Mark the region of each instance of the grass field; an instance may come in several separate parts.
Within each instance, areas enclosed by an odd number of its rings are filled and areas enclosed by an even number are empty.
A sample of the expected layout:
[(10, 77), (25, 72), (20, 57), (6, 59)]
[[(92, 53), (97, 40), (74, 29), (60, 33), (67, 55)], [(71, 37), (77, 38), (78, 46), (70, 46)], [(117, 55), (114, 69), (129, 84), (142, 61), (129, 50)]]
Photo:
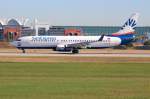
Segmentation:
[(105, 64), (103, 63), (8, 63), (2, 62), (4, 63), (0, 63), (0, 99), (150, 99), (150, 64), (148, 63), (120, 63)]

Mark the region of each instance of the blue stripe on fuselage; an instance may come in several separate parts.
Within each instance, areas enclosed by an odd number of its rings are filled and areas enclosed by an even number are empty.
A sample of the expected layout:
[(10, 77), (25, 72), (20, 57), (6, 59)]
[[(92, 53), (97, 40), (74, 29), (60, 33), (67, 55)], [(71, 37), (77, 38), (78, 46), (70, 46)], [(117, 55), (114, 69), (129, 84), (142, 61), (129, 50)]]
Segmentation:
[(133, 42), (134, 38), (135, 38), (134, 34), (123, 34), (125, 35), (115, 36), (111, 36), (113, 37), (117, 37), (121, 39), (121, 45), (125, 45), (130, 43)]

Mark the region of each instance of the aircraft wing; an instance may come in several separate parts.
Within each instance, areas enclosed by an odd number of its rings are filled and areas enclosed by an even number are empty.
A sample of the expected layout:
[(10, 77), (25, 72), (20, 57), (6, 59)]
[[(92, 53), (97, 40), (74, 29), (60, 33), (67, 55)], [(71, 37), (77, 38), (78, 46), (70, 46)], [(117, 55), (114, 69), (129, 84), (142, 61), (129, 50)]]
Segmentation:
[(103, 35), (98, 39), (100, 40), (95, 41), (85, 42), (73, 43), (68, 43), (70, 44), (66, 43), (60, 44), (65, 46), (67, 47), (71, 47), (80, 48), (87, 46), (88, 44), (100, 41), (102, 41), (104, 37), (104, 35)]
[(72, 47), (81, 48), (86, 46), (90, 43), (93, 43), (91, 42), (82, 42), (78, 43), (74, 43), (65, 45), (68, 47)]

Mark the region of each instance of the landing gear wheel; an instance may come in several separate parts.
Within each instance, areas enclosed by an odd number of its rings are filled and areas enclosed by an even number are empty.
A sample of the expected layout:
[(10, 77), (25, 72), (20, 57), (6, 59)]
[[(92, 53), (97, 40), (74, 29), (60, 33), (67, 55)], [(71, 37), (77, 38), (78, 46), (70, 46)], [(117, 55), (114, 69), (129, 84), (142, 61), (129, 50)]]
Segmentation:
[(76, 54), (80, 52), (79, 51), (78, 49), (73, 49), (72, 52), (72, 54)]
[(26, 53), (25, 49), (22, 49), (22, 53)]

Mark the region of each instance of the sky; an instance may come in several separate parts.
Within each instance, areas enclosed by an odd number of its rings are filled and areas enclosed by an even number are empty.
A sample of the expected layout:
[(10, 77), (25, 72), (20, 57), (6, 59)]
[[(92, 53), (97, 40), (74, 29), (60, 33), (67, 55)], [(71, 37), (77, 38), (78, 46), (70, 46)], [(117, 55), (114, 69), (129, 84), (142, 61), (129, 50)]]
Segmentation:
[(118, 26), (123, 25), (126, 20), (131, 16), (131, 14), (136, 12), (140, 13), (140, 17), (138, 25), (141, 26), (150, 26), (150, 20), (149, 22), (150, 16), (150, 11), (149, 13), (150, 5), (150, 0), (0, 0), (1, 5), (0, 8), (0, 18), (22, 18), (20, 17), (28, 18), (32, 20), (36, 17), (40, 22), (45, 23), (47, 23), (51, 25), (70, 25), (75, 26), (73, 25), (85, 26), (83, 25), (90, 26)]

